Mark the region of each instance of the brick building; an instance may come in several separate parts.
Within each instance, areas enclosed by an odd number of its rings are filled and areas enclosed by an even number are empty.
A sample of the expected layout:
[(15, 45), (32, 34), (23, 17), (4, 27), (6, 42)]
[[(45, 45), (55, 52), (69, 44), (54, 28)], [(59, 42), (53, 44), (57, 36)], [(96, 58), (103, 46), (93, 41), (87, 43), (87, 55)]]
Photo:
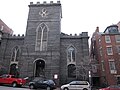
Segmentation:
[(29, 77), (42, 77), (46, 78), (55, 79), (59, 83), (65, 83), (71, 80), (75, 79), (84, 80), (88, 80), (89, 63), (89, 50), (88, 41), (89, 37), (87, 32), (83, 32), (79, 35), (69, 35), (61, 32), (61, 19), (62, 15), (61, 4), (58, 0), (55, 4), (52, 0), (50, 3), (44, 2), (43, 3), (37, 2), (35, 5), (32, 1), (29, 6), (29, 11), (27, 23), (26, 34), (21, 36), (19, 34), (18, 36), (7, 34), (3, 34), (1, 42), (0, 51), (0, 64), (8, 73), (13, 74), (17, 76), (24, 77), (28, 76)]
[(3, 33), (9, 34), (13, 34), (13, 30), (10, 28), (0, 19), (0, 46), (1, 44), (1, 40)]
[(120, 69), (119, 71), (120, 65), (120, 33), (119, 29), (117, 25), (110, 25), (112, 26), (108, 26), (103, 33), (99, 32), (99, 28), (97, 27), (96, 31), (94, 32), (92, 37), (91, 40), (91, 48), (90, 53), (92, 69), (92, 73), (93, 85), (101, 86), (106, 85), (120, 84)]
[(3, 31), (1, 32), (6, 33), (13, 34), (13, 30), (10, 28), (0, 19), (0, 31)]

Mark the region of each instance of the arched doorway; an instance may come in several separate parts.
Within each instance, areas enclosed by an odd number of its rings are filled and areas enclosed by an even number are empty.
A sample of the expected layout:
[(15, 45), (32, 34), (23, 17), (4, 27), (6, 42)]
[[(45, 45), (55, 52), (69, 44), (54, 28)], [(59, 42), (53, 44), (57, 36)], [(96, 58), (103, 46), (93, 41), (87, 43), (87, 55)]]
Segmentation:
[(45, 62), (43, 60), (39, 59), (40, 60), (36, 60), (34, 63), (35, 67), (34, 68), (34, 76), (37, 77), (45, 77)]
[(10, 73), (11, 75), (15, 75), (15, 77), (19, 77), (18, 65), (15, 63), (14, 63), (10, 65)]
[(75, 78), (76, 76), (76, 66), (73, 64), (69, 64), (68, 67), (68, 77), (71, 78)]

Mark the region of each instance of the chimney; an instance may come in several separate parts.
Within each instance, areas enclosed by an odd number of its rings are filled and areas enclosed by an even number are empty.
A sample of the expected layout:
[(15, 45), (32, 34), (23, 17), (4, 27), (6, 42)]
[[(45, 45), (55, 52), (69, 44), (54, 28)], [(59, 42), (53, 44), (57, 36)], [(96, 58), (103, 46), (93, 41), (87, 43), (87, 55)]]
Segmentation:
[(96, 31), (94, 32), (99, 32), (99, 27), (96, 27)]

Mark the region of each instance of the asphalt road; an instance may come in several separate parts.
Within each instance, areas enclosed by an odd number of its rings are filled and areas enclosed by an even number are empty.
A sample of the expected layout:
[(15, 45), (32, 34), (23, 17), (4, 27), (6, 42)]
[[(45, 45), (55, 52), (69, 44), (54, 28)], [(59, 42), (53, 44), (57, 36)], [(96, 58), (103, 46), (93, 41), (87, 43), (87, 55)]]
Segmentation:
[(0, 90), (31, 90), (28, 88), (15, 88), (7, 86), (0, 86)]
[[(15, 88), (8, 86), (0, 86), (0, 90), (30, 90), (30, 89), (26, 87), (27, 88)], [(34, 89), (37, 90), (46, 90), (44, 89)], [(61, 90), (58, 88), (56, 89), (54, 90)], [(33, 88), (32, 90), (34, 90)]]

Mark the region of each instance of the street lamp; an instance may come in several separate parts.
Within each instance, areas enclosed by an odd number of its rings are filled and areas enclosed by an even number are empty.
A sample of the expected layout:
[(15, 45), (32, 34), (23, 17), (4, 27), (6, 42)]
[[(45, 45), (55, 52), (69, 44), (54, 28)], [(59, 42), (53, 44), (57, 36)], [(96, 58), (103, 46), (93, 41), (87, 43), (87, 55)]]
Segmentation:
[(89, 82), (91, 86), (91, 71), (89, 71)]

